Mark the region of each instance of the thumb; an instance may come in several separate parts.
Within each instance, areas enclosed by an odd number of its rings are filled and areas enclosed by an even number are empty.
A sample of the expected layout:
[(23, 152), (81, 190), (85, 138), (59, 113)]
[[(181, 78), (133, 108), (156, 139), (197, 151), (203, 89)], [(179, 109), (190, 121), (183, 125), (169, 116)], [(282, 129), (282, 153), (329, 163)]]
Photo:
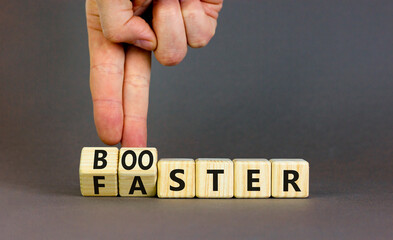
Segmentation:
[(139, 16), (135, 16), (133, 10), (133, 3), (129, 0), (97, 0), (97, 4), (102, 28), (104, 36), (110, 41), (118, 43), (128, 43), (150, 51), (155, 49), (157, 44), (156, 38), (154, 33), (147, 22)]

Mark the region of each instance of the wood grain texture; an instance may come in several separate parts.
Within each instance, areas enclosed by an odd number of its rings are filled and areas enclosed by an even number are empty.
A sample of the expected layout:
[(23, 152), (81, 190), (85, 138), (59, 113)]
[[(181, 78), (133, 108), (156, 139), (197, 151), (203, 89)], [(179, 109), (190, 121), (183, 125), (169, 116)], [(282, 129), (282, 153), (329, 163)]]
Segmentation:
[[(84, 147), (81, 152), (80, 165), (79, 169), (81, 194), (84, 196), (118, 196), (118, 180), (117, 176), (118, 162), (118, 156), (119, 152), (117, 147)], [(106, 166), (103, 165), (103, 161), (97, 161), (97, 166), (95, 170), (94, 166), (94, 162), (96, 151), (101, 153), (97, 154), (98, 158), (104, 157), (106, 162)], [(95, 182), (98, 188), (94, 186)], [(94, 181), (95, 176), (96, 180)]]
[[(120, 196), (148, 197), (155, 196), (156, 194), (157, 168), (157, 148), (120, 148), (119, 163), (118, 173), (119, 183), (119, 192)], [(134, 186), (134, 191), (132, 191), (132, 186)], [(147, 169), (142, 169), (146, 167), (150, 167)]]
[[(230, 159), (220, 158), (200, 158), (196, 160), (196, 196), (199, 198), (233, 198), (233, 163)], [(208, 170), (219, 170), (224, 172), (218, 175), (217, 180), (217, 189), (214, 189), (214, 184), (213, 180), (214, 174), (208, 174)]]
[[(237, 198), (267, 198), (271, 196), (271, 163), (266, 159), (233, 159), (234, 167), (234, 196)], [(251, 180), (248, 178), (252, 178)]]
[[(169, 159), (160, 159), (158, 162), (158, 170), (157, 193), (158, 197), (163, 198), (195, 198), (195, 161), (192, 159)], [(179, 182), (176, 178), (181, 179), (185, 186), (181, 186)], [(176, 177), (174, 181), (171, 177), (171, 172)]]
[[(271, 159), (270, 161), (272, 165), (272, 196), (276, 198), (305, 198), (309, 196), (309, 163), (302, 159)], [(284, 184), (285, 171), (293, 171), (289, 174), (286, 174), (290, 180), (294, 178), (294, 171), (298, 172), (298, 179), (293, 182), (299, 187), (298, 192), (293, 185), (294, 184)], [(288, 187), (285, 190), (285, 185)]]

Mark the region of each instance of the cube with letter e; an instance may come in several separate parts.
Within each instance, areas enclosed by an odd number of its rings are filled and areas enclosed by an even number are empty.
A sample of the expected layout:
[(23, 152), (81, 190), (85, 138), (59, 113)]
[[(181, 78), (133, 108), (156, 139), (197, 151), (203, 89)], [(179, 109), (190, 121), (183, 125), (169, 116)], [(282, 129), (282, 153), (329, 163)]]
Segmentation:
[(267, 198), (271, 196), (271, 163), (266, 159), (234, 159), (234, 196), (237, 198)]

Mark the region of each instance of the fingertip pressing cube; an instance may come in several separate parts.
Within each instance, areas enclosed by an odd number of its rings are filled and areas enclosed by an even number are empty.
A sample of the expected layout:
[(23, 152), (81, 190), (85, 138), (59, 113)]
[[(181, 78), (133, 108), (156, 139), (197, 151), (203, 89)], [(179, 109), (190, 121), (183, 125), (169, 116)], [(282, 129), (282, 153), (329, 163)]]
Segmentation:
[(237, 198), (267, 198), (271, 196), (271, 163), (266, 159), (233, 159), (234, 167), (234, 196)]
[(171, 159), (160, 159), (158, 162), (158, 170), (157, 193), (158, 197), (163, 198), (195, 198), (195, 161), (192, 159), (177, 159), (173, 158)]
[(157, 152), (156, 148), (121, 148), (120, 150), (119, 165), (118, 169), (119, 187), (119, 192), (120, 196), (127, 196), (150, 197), (156, 195), (157, 167)]
[(220, 158), (212, 159), (204, 158), (196, 159), (196, 196), (199, 198), (233, 198), (233, 162), (229, 159)]
[(81, 153), (79, 173), (80, 177), (80, 184), (81, 194), (84, 196), (118, 196), (118, 181), (117, 177), (118, 159), (119, 150), (115, 147), (84, 147)]
[(270, 161), (272, 165), (272, 196), (276, 198), (305, 198), (309, 196), (309, 163), (302, 159), (271, 159)]

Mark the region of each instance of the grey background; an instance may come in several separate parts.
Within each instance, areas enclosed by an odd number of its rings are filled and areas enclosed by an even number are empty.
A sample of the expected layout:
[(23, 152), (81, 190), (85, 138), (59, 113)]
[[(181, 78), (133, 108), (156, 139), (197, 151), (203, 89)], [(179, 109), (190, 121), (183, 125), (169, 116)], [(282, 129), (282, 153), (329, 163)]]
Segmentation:
[(84, 198), (80, 196), (78, 170), (80, 151), (83, 146), (103, 146), (95, 132), (88, 81), (89, 65), (83, 1), (50, 0), (20, 1), (1, 1), (0, 12), (0, 157), (0, 231), (2, 239), (38, 238), (43, 239), (97, 238), (228, 239), (259, 239), (263, 238), (294, 239), (387, 239), (392, 237), (393, 215), (392, 205), (393, 135), (393, 1), (244, 1), (226, 0), (220, 18), (216, 36), (206, 48), (189, 51), (187, 58), (179, 66), (168, 68), (153, 62), (149, 116), (149, 146), (158, 147), (160, 157), (300, 157), (309, 161), (311, 167), (310, 198), (305, 200), (288, 199), (240, 200), (180, 200), (113, 198)]

